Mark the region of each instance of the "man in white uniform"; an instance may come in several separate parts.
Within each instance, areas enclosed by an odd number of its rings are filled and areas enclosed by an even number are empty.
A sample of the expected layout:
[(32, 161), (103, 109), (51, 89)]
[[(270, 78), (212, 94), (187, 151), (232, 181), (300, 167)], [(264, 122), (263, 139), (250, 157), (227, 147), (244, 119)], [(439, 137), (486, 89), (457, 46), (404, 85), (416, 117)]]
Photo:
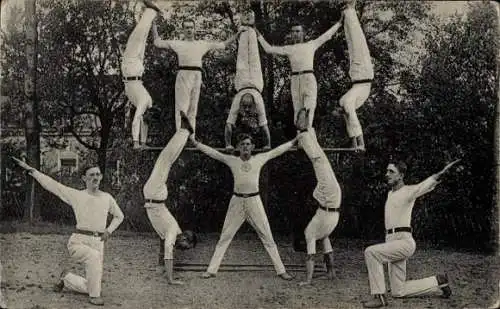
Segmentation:
[(184, 40), (162, 40), (159, 36), (156, 25), (153, 24), (154, 45), (159, 48), (170, 49), (176, 52), (178, 58), (179, 70), (177, 74), (175, 85), (175, 117), (177, 131), (181, 126), (181, 122), (180, 111), (183, 111), (187, 116), (191, 125), (196, 129), (196, 119), (200, 89), (202, 82), (202, 58), (209, 50), (216, 49), (223, 49), (236, 40), (241, 31), (234, 35), (224, 42), (220, 42), (201, 40), (195, 40), (195, 24), (193, 20), (188, 19), (183, 22)]
[(221, 153), (216, 150), (197, 141), (192, 134), (191, 139), (197, 148), (210, 157), (224, 163), (231, 169), (234, 179), (234, 193), (229, 205), (219, 241), (218, 242), (213, 256), (207, 270), (201, 277), (206, 278), (215, 277), (221, 263), (224, 255), (231, 241), (238, 230), (245, 221), (248, 221), (256, 231), (271, 259), (273, 263), (278, 276), (285, 280), (291, 280), (293, 277), (287, 273), (279, 255), (276, 243), (273, 238), (271, 230), (259, 193), (259, 178), (261, 169), (266, 162), (282, 154), (291, 148), (296, 143), (296, 138), (293, 140), (279, 146), (271, 151), (265, 152), (252, 156), (252, 151), (254, 147), (251, 136), (247, 135), (242, 135), (238, 143), (239, 157)]
[(152, 99), (142, 82), (142, 75), (144, 72), (144, 56), (147, 37), (153, 21), (160, 9), (151, 1), (144, 0), (145, 8), (138, 23), (130, 35), (126, 45), (126, 48), (122, 56), (121, 70), (125, 87), (125, 93), (136, 109), (132, 123), (132, 136), (134, 149), (139, 149), (146, 144), (148, 126), (144, 121), (143, 116), (147, 109), (152, 107)]
[[(303, 114), (308, 112), (304, 109), (299, 112), (298, 127), (304, 131), (298, 135), (298, 139), (301, 143), (303, 149), (311, 161), (316, 175), (317, 184), (312, 196), (319, 202), (319, 207), (304, 231), (307, 248), (306, 267), (306, 280), (300, 283), (300, 285), (307, 285), (311, 284), (314, 270), (314, 258), (316, 254), (316, 241), (321, 240), (323, 247), (323, 255), (327, 270), (327, 275), (330, 279), (334, 279), (333, 262), (333, 250), (329, 236), (333, 231), (337, 225), (339, 220), (341, 199), (341, 189), (327, 156), (317, 143), (317, 141), (307, 128), (308, 119), (307, 115), (303, 116)], [(317, 156), (314, 149), (320, 149), (320, 155)]]
[(405, 185), (404, 178), (406, 171), (406, 164), (402, 162), (389, 164), (387, 168), (386, 177), (390, 189), (385, 206), (385, 217), (386, 243), (369, 246), (365, 251), (365, 259), (368, 270), (370, 288), (373, 299), (364, 303), (364, 308), (378, 308), (387, 305), (383, 263), (388, 263), (389, 277), (392, 297), (408, 297), (439, 293), (446, 298), (451, 297), (451, 291), (446, 274), (442, 274), (418, 280), (406, 280), (406, 260), (414, 254), (416, 246), (410, 225), (412, 210), (416, 199), (434, 189), (442, 175), (459, 160), (456, 160), (448, 165), (442, 170), (416, 185)]
[[(235, 149), (232, 145), (232, 133), (235, 126), (239, 114), (244, 116), (249, 114), (255, 109), (257, 113), (258, 125), (262, 130), (264, 137), (264, 149), (270, 149), (270, 133), (268, 128), (264, 102), (261, 94), (263, 87), (263, 78), (256, 32), (253, 28), (247, 28), (247, 30), (239, 36), (236, 72), (234, 83), (237, 93), (234, 98), (231, 107), (226, 123), (225, 132), (226, 149)], [(248, 11), (243, 15), (242, 24), (243, 27), (253, 27), (255, 22), (254, 11)]]
[[(103, 270), (103, 263), (104, 243), (123, 220), (124, 216), (114, 198), (108, 193), (102, 191), (98, 188), (103, 177), (98, 166), (92, 166), (82, 169), (83, 177), (87, 189), (77, 190), (63, 185), (20, 160), (14, 158), (17, 164), (24, 169), (44, 188), (57, 196), (72, 207), (76, 218), (76, 231), (71, 235), (67, 246), (72, 259), (85, 265), (86, 278), (64, 271), (61, 276), (60, 291), (65, 287), (71, 290), (89, 295), (89, 302), (94, 305), (103, 305), (104, 303), (101, 297), (101, 281)], [(107, 229), (106, 225), (108, 214), (112, 214), (113, 218)]]
[(371, 83), (374, 77), (373, 66), (368, 45), (355, 10), (355, 0), (348, 0), (346, 6), (343, 11), (344, 21), (344, 29), (347, 42), (350, 64), (349, 74), (352, 84), (351, 89), (340, 98), (340, 106), (343, 107), (345, 114), (346, 127), (349, 138), (351, 139), (352, 147), (364, 151), (365, 147), (362, 128), (357, 115), (356, 110), (364, 104), (368, 97), (371, 89)]
[(183, 234), (176, 220), (169, 211), (165, 204), (168, 196), (167, 181), (170, 170), (173, 164), (181, 153), (182, 149), (176, 146), (180, 144), (185, 144), (190, 133), (187, 129), (181, 128), (176, 132), (167, 145), (160, 154), (154, 166), (153, 170), (144, 187), (143, 192), (145, 200), (145, 207), (149, 219), (153, 227), (165, 244), (159, 248), (164, 250), (162, 255), (164, 260), (165, 271), (167, 278), (168, 284), (179, 285), (184, 284), (182, 281), (173, 279), (173, 259), (174, 247), (177, 243), (177, 248), (186, 249), (191, 248), (194, 246), (188, 236)]
[(314, 73), (313, 68), (314, 57), (316, 50), (333, 36), (341, 26), (341, 22), (338, 22), (316, 39), (304, 42), (304, 30), (302, 25), (296, 25), (291, 28), (292, 38), (295, 44), (282, 46), (271, 46), (259, 32), (258, 39), (261, 45), (266, 52), (281, 55), (288, 56), (292, 70), (291, 83), (291, 90), (294, 112), (294, 121), (296, 121), (299, 111), (303, 108), (308, 109), (310, 114), (308, 128), (312, 128), (314, 115), (317, 102), (317, 84)]

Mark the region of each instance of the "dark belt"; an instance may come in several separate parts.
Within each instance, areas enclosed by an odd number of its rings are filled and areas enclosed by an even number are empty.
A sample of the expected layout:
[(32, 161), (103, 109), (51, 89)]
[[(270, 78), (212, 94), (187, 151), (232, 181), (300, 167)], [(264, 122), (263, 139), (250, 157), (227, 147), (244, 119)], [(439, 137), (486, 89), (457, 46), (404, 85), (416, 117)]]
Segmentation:
[(146, 199), (146, 203), (164, 204), (167, 201), (165, 200), (160, 200), (150, 199)]
[(91, 236), (98, 237), (102, 236), (104, 234), (101, 232), (97, 232), (84, 230), (76, 229), (76, 231), (74, 233), (85, 235)]
[(237, 90), (238, 93), (244, 90), (249, 89), (253, 89), (259, 92), (260, 94), (260, 90), (258, 88), (251, 86), (247, 86), (249, 87), (240, 88), (242, 89)]
[(142, 80), (142, 77), (140, 76), (131, 76), (127, 77), (123, 77), (123, 80), (126, 81), (133, 81), (137, 80), (138, 81)]
[(340, 209), (338, 208), (331, 208), (325, 207), (321, 205), (319, 205), (319, 208), (327, 212), (340, 212)]
[(261, 192), (247, 193), (240, 193), (234, 192), (233, 194), (238, 197), (247, 198), (259, 195), (260, 193)]
[(394, 228), (386, 230), (386, 234), (391, 234), (399, 232), (412, 232), (412, 228), (410, 227), (397, 227), (395, 228)]
[(364, 79), (360, 80), (355, 80), (350, 83), (354, 84), (369, 83), (370, 83), (374, 80), (372, 79)]
[(202, 72), (202, 68), (194, 66), (179, 66), (179, 68), (177, 69), (182, 70), (194, 71), (198, 71)]
[(311, 73), (315, 73), (314, 72), (313, 70), (303, 70), (305, 71), (292, 72), (291, 75), (299, 75)]

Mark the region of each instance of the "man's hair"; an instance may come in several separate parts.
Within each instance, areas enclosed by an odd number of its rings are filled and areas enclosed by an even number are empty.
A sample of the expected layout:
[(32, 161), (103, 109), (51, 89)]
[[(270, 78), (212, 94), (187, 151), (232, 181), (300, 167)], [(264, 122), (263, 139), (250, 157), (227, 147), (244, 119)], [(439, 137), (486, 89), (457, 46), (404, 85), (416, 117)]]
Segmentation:
[(257, 104), (256, 103), (254, 96), (250, 93), (246, 93), (242, 95), (240, 99), (240, 104), (243, 100), (243, 98), (248, 97), (250, 97), (253, 105)]
[(290, 29), (291, 29), (295, 27), (301, 27), (302, 30), (304, 30), (304, 25), (300, 23), (292, 23), (290, 27)]
[(182, 22), (182, 26), (183, 28), (185, 24), (188, 23), (193, 23), (194, 26), (195, 24), (195, 23), (194, 19), (189, 18), (185, 20)]
[(79, 173), (80, 171), (81, 176), (85, 176), (87, 171), (92, 168), (96, 168), (96, 167), (100, 169), (100, 166), (95, 162), (90, 162), (85, 164), (79, 168)]
[(400, 174), (406, 175), (407, 170), (407, 166), (405, 162), (398, 160), (400, 161), (391, 161), (390, 163), (394, 164), (394, 165), (397, 169)]
[(247, 139), (249, 139), (252, 144), (254, 143), (252, 136), (246, 133), (241, 133), (240, 135), (239, 133), (237, 140), (238, 144), (239, 144), (243, 141)]
[(185, 237), (183, 241), (180, 241), (179, 238), (176, 239), (175, 246), (178, 249), (185, 250), (193, 248), (195, 248), (198, 240), (197, 239), (197, 234), (190, 230), (184, 230), (179, 236), (181, 235)]

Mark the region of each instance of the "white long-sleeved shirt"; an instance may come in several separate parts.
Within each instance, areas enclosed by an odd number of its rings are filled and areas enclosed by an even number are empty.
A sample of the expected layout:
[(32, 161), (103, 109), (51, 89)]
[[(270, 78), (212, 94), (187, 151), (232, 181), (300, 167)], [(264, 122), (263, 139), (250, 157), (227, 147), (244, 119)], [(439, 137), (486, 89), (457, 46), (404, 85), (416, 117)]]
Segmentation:
[[(63, 201), (68, 204), (73, 208), (76, 220), (76, 228), (78, 229), (96, 232), (103, 232), (106, 230), (111, 234), (120, 225), (124, 218), (123, 213), (112, 196), (108, 192), (98, 191), (96, 195), (89, 194), (86, 190), (79, 190), (65, 186), (46, 175), (37, 171), (34, 171), (30, 173), (34, 179), (38, 181), (42, 187), (59, 197)], [(108, 213), (114, 216), (109, 226), (106, 228), (106, 224)]]
[(160, 48), (171, 49), (175, 51), (177, 55), (178, 59), (178, 66), (189, 66), (202, 67), (202, 59), (206, 52), (212, 49), (224, 49), (226, 46), (224, 42), (208, 41), (200, 40), (194, 41), (172, 40), (163, 40), (159, 38), (154, 40), (154, 45)]
[(412, 185), (406, 185), (395, 191), (389, 191), (385, 206), (385, 228), (390, 229), (398, 227), (410, 227), (412, 210), (416, 199), (421, 196), (433, 190), (438, 182), (434, 176), (431, 176), (418, 184)]
[(292, 72), (296, 72), (308, 70), (313, 70), (314, 60), (314, 56), (317, 49), (327, 41), (330, 40), (333, 35), (340, 27), (340, 23), (337, 23), (316, 39), (302, 43), (280, 46), (272, 46), (264, 39), (262, 35), (257, 36), (261, 45), (266, 52), (281, 55), (288, 56), (290, 63)]
[(251, 156), (249, 160), (242, 160), (239, 156), (227, 155), (201, 143), (196, 144), (197, 148), (210, 157), (226, 164), (231, 169), (234, 180), (234, 192), (243, 194), (250, 193), (254, 193), (259, 191), (259, 180), (261, 168), (270, 160), (282, 154), (288, 150), (295, 144), (292, 140), (277, 147), (270, 151)]

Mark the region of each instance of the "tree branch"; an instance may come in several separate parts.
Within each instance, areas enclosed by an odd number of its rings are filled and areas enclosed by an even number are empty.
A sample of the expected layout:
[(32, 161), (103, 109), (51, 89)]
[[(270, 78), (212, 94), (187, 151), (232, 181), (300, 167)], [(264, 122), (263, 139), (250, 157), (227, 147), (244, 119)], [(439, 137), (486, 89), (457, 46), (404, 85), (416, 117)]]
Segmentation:
[(74, 123), (73, 118), (72, 116), (70, 119), (70, 125), (69, 127), (73, 136), (77, 139), (77, 141), (83, 145), (87, 148), (93, 150), (98, 150), (99, 148), (94, 145), (91, 144), (84, 141), (81, 136), (77, 133), (74, 127)]

